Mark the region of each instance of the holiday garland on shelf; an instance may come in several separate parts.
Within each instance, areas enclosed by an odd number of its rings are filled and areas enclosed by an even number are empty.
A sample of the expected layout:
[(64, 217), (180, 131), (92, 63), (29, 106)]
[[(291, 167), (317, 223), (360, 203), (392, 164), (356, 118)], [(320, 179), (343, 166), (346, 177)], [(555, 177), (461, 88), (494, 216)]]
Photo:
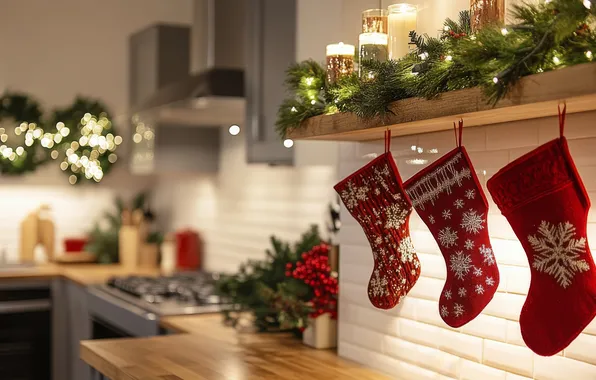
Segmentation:
[(40, 146), (40, 138), (43, 133), (41, 120), (43, 112), (38, 103), (24, 94), (6, 92), (0, 99), (0, 173), (16, 175), (35, 170), (37, 166), (45, 162), (47, 158), (46, 152)]
[(411, 43), (416, 48), (409, 54), (398, 61), (375, 62), (360, 62), (363, 72), (368, 73), (360, 78), (356, 73), (343, 78), (333, 85), (325, 83), (325, 70), (321, 65), (311, 60), (292, 65), (287, 72), (286, 85), (291, 96), (284, 101), (279, 109), (276, 128), (281, 137), (285, 137), (290, 129), (299, 128), (303, 121), (314, 116), (339, 112), (351, 112), (364, 119), (383, 117), (389, 112), (389, 104), (395, 101), (412, 97), (433, 98), (445, 92), (481, 86), (488, 102), (494, 104), (507, 95), (509, 90), (524, 76), (592, 61), (596, 50), (596, 32), (589, 26), (596, 14), (596, 6), (588, 0), (554, 0), (541, 4), (524, 4), (514, 6), (513, 14), (517, 22), (513, 25), (490, 25), (472, 33), (469, 11), (462, 11), (458, 20), (446, 20), (441, 36), (437, 38), (410, 33)]

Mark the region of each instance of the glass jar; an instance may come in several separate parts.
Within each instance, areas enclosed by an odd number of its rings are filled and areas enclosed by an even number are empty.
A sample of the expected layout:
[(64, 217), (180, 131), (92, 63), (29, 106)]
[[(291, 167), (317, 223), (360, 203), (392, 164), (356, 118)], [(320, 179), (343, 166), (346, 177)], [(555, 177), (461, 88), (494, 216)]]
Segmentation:
[(388, 28), (388, 14), (387, 10), (381, 9), (370, 9), (362, 12), (362, 33), (382, 33), (387, 34)]

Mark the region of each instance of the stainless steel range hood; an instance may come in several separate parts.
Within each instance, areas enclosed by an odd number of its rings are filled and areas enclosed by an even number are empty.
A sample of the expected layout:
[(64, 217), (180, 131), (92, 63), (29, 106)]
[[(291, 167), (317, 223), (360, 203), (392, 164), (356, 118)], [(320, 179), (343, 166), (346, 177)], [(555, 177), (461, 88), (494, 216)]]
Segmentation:
[[(145, 97), (133, 107), (133, 113), (141, 116), (148, 115), (155, 122), (202, 127), (215, 127), (243, 122), (245, 118), (244, 54), (245, 17), (244, 13), (245, 1), (231, 0), (194, 0), (193, 23), (190, 34), (190, 71), (180, 79), (161, 87), (154, 93)], [(158, 59), (167, 60), (176, 54), (158, 54)]]

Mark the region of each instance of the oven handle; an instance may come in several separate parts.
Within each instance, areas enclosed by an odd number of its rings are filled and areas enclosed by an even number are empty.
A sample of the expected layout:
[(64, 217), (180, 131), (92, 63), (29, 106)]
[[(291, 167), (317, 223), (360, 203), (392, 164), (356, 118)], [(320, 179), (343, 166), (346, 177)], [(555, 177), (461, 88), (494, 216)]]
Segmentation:
[(51, 301), (48, 299), (41, 299), (39, 300), (32, 300), (16, 301), (0, 302), (0, 315), (5, 314), (10, 314), (41, 311), (51, 310)]

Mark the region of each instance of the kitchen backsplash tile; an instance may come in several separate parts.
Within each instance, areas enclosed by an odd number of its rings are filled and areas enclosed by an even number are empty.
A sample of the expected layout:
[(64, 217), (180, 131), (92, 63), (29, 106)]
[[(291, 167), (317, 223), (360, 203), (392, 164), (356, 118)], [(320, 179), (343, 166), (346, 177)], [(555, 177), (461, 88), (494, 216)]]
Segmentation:
[[(436, 241), (414, 211), (410, 221), (411, 236), (422, 265), (420, 281), (396, 309), (386, 311), (376, 310), (371, 306), (366, 294), (366, 283), (372, 267), (372, 254), (360, 227), (342, 206), (341, 261), (349, 265), (341, 275), (340, 304), (350, 306), (338, 317), (362, 328), (359, 332), (372, 331), (383, 336), (378, 342), (367, 341), (367, 346), (374, 346), (372, 350), (360, 346), (353, 335), (348, 343), (340, 330), (338, 351), (341, 355), (381, 370), (399, 379), (433, 379), (446, 378), (477, 380), (570, 379), (579, 380), (596, 378), (596, 362), (592, 356), (596, 345), (596, 321), (592, 322), (565, 352), (548, 358), (535, 355), (525, 345), (521, 336), (518, 319), (530, 285), (530, 273), (526, 254), (506, 219), (502, 215), (487, 192), (489, 202), (488, 227), (497, 262), (501, 272), (501, 283), (492, 301), (476, 319), (460, 329), (452, 329), (443, 322), (438, 313), (438, 300), (446, 273), (445, 264)], [(464, 129), (463, 142), (469, 152), (481, 183), (486, 191), (486, 181), (507, 163), (541, 144), (558, 137), (558, 124), (556, 116), (537, 120)], [(596, 159), (593, 150), (596, 139), (596, 130), (593, 126), (596, 112), (568, 115), (566, 133), (572, 154), (592, 199), (596, 201)], [(451, 131), (398, 138), (392, 139), (392, 149), (404, 181), (425, 166), (406, 164), (411, 158), (423, 158), (430, 163), (454, 147), (454, 137)], [(383, 152), (383, 142), (350, 144), (350, 153), (343, 150), (339, 170), (341, 179), (368, 162), (363, 154)], [(588, 237), (591, 242), (596, 240), (596, 211), (589, 213)], [(427, 153), (434, 148), (439, 150), (439, 154)], [(374, 361), (365, 355), (374, 352)], [(366, 315), (364, 309), (376, 314)], [(422, 147), (423, 153), (418, 153), (417, 147)]]

